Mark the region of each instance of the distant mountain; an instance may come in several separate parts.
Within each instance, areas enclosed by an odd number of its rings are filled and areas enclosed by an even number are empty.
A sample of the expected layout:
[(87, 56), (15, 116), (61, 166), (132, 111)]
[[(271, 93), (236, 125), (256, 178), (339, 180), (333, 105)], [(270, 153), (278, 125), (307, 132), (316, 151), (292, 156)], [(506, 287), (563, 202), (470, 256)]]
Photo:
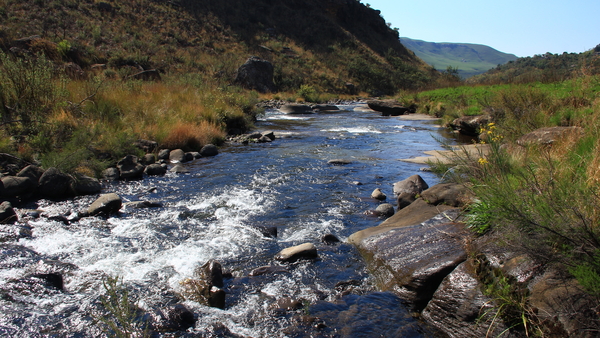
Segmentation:
[(457, 68), (461, 77), (466, 78), (483, 73), (497, 66), (517, 59), (516, 55), (504, 53), (485, 45), (462, 43), (442, 43), (428, 42), (420, 40), (415, 40), (405, 37), (399, 39), (404, 46), (415, 53), (419, 58), (441, 71), (445, 70), (450, 66)]

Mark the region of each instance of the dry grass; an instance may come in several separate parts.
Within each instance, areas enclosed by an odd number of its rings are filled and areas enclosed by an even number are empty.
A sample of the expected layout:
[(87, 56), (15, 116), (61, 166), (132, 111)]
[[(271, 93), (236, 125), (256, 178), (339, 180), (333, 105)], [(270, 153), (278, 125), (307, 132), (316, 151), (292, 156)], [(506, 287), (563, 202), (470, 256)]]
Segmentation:
[(204, 121), (199, 124), (193, 125), (186, 123), (180, 122), (173, 126), (166, 137), (162, 141), (162, 146), (169, 149), (182, 149), (191, 151), (195, 150), (197, 151), (207, 144), (219, 144), (224, 140), (225, 134), (222, 129), (207, 121)]

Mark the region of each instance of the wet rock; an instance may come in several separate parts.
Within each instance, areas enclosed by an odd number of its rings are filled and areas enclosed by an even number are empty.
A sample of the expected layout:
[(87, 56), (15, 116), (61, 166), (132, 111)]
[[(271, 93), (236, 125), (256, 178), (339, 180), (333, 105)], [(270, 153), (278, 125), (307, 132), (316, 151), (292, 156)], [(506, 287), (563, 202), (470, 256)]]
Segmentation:
[(145, 169), (145, 173), (150, 176), (161, 176), (166, 174), (167, 170), (167, 168), (160, 164), (155, 163), (148, 165)]
[(122, 205), (122, 201), (119, 195), (114, 193), (105, 194), (100, 196), (97, 200), (93, 202), (87, 210), (87, 215), (92, 216), (102, 214), (109, 214), (118, 212)]
[(170, 150), (168, 149), (161, 149), (158, 153), (158, 160), (169, 160)]
[(208, 145), (203, 146), (201, 150), (200, 151), (201, 156), (204, 157), (210, 157), (218, 155), (219, 152), (217, 147), (215, 145), (211, 144), (206, 144)]
[(286, 114), (310, 114), (314, 113), (314, 112), (311, 106), (303, 104), (285, 104), (279, 108), (280, 111)]
[(375, 210), (380, 217), (388, 218), (394, 215), (395, 211), (393, 205), (392, 205), (388, 203), (383, 203), (385, 204), (380, 204)]
[(4, 197), (10, 197), (21, 196), (30, 194), (34, 192), (37, 186), (37, 181), (34, 182), (30, 177), (6, 176), (0, 179), (1, 181), (2, 189), (0, 189), (1, 195)]
[(193, 312), (183, 305), (181, 304), (177, 304), (160, 311), (161, 310), (155, 312), (152, 317), (154, 322), (152, 326), (154, 330), (162, 332), (175, 331), (184, 331), (189, 328), (194, 327), (196, 323), (196, 319)]
[(268, 137), (266, 136), (261, 136), (258, 140), (259, 143), (268, 143), (273, 141)]
[(120, 178), (125, 180), (142, 178), (145, 168), (145, 166), (140, 163), (138, 157), (134, 155), (128, 155), (120, 160), (117, 164), (117, 168), (120, 173)]
[(141, 162), (143, 165), (147, 165), (154, 164), (156, 161), (156, 156), (153, 154), (150, 153), (146, 154), (142, 157)]
[(529, 133), (522, 136), (517, 140), (517, 144), (522, 146), (535, 145), (550, 145), (558, 141), (566, 139), (577, 139), (583, 135), (583, 128), (574, 126), (572, 127), (551, 127), (541, 128)]
[(425, 190), (429, 188), (428, 184), (424, 181), (420, 175), (413, 175), (404, 180), (394, 183), (393, 187), (393, 191), (396, 196), (399, 196), (404, 193), (413, 197)]
[(408, 206), (413, 203), (416, 199), (415, 195), (412, 194), (407, 192), (404, 192), (397, 196), (397, 204), (398, 210), (400, 210)]
[(340, 241), (335, 235), (331, 234), (327, 234), (321, 237), (321, 242), (327, 245), (333, 245), (340, 242)]
[(310, 107), (314, 110), (321, 111), (339, 111), (340, 109), (336, 105), (322, 104), (315, 104), (317, 105), (312, 105), (312, 107)]
[(481, 128), (487, 126), (487, 124), (491, 122), (491, 117), (488, 115), (479, 115), (475, 116), (464, 116), (457, 118), (450, 123), (450, 127), (455, 130), (464, 135), (473, 136), (478, 136), (480, 132)]
[(300, 245), (284, 249), (278, 253), (275, 257), (276, 260), (286, 262), (292, 262), (296, 261), (300, 259), (313, 259), (318, 258), (318, 254), (317, 249), (312, 243), (305, 243)]
[(72, 180), (72, 177), (62, 172), (56, 168), (52, 167), (47, 169), (44, 173), (40, 178), (38, 184), (38, 191), (42, 196), (50, 198), (63, 198), (69, 194)]
[(287, 272), (287, 268), (277, 265), (271, 265), (269, 266), (264, 266), (257, 268), (253, 269), (249, 274), (249, 276), (258, 276), (268, 274), (272, 274), (284, 272)]
[(259, 230), (264, 237), (271, 238), (277, 238), (278, 234), (278, 230), (276, 226), (253, 226), (258, 230)]
[(291, 311), (295, 310), (300, 309), (304, 306), (303, 305), (302, 301), (288, 297), (282, 297), (284, 298), (279, 298), (276, 303), (277, 308), (280, 310), (287, 311)]
[(272, 141), (276, 139), (276, 137), (273, 131), (265, 131), (261, 133), (261, 137), (267, 137)]
[(194, 155), (190, 152), (186, 152), (185, 155), (185, 162), (189, 162), (194, 160)]
[(333, 159), (328, 161), (328, 164), (337, 165), (344, 165), (351, 164), (352, 162), (351, 160), (343, 159)]
[(409, 113), (410, 109), (403, 106), (398, 102), (394, 100), (370, 100), (366, 102), (370, 109), (377, 111), (382, 113), (382, 116), (397, 116)]
[(189, 173), (189, 169), (188, 171), (184, 166), (179, 163), (177, 164), (169, 170), (170, 172), (178, 174), (182, 174)]
[(3, 224), (13, 224), (17, 222), (18, 221), (18, 217), (10, 202), (6, 201), (5, 201), (0, 204), (0, 223)]
[(266, 93), (275, 92), (276, 90), (273, 80), (274, 68), (272, 64), (268, 61), (255, 56), (248, 58), (244, 64), (239, 67), (234, 83), (238, 84), (247, 89), (256, 90), (262, 93)]
[(29, 276), (31, 277), (40, 279), (46, 287), (50, 287), (54, 288), (58, 290), (63, 290), (64, 288), (63, 278), (61, 274), (55, 273), (48, 273), (44, 274), (36, 274)]
[(19, 172), (16, 176), (21, 177), (29, 177), (36, 185), (37, 187), (37, 184), (41, 176), (43, 175), (44, 171), (43, 169), (35, 165), (28, 165)]
[(201, 152), (191, 152), (190, 154), (192, 155), (193, 159), (198, 159), (202, 157), (203, 156), (199, 153)]
[(379, 200), (383, 200), (387, 199), (387, 196), (382, 192), (380, 188), (377, 188), (372, 192), (371, 197), (372, 198)]
[(183, 290), (182, 294), (187, 299), (193, 300), (209, 306), (223, 309), (225, 306), (225, 301), (226, 293), (220, 288), (224, 286), (222, 267), (217, 261), (211, 260), (195, 270), (195, 278), (190, 278), (183, 281), (181, 283)]
[(123, 204), (123, 207), (130, 209), (154, 208), (156, 208), (163, 207), (162, 203), (154, 201), (131, 201), (133, 202), (128, 202)]
[(420, 196), (424, 200), (433, 205), (438, 205), (442, 204), (457, 207), (461, 207), (470, 202), (473, 197), (473, 193), (462, 184), (447, 183), (445, 184), (438, 184), (422, 192)]
[(461, 264), (448, 275), (444, 279), (423, 311), (422, 316), (427, 322), (444, 332), (450, 337), (456, 338), (469, 337), (501, 337), (502, 332), (507, 328), (500, 318), (494, 318), (497, 312), (493, 307), (492, 299), (482, 293), (482, 288), (474, 272), (471, 262), (467, 261)]
[(211, 286), (215, 286), (221, 288), (224, 286), (223, 277), (222, 267), (220, 263), (214, 260), (210, 260), (200, 267), (202, 268), (201, 275), (203, 279), (207, 281)]
[(169, 161), (172, 163), (182, 163), (186, 162), (186, 158), (185, 153), (182, 149), (174, 149), (176, 150), (171, 150), (169, 154)]
[[(392, 290), (402, 298), (411, 304), (414, 310), (418, 311), (424, 308), (443, 279), (457, 266), (466, 259), (466, 253), (463, 245), (464, 225), (447, 221), (458, 216), (458, 211), (454, 210), (440, 214), (422, 223), (398, 227), (385, 227), (381, 226), (369, 233), (362, 232), (362, 235), (353, 234), (348, 240), (357, 245), (363, 254), (369, 257), (369, 265), (373, 273), (380, 282), (382, 290)], [(409, 208), (405, 208), (394, 216), (390, 220)], [(421, 214), (414, 217), (422, 217)]]
[(71, 184), (71, 190), (74, 195), (87, 195), (100, 193), (102, 189), (102, 185), (98, 179), (83, 175), (74, 175)]
[(110, 168), (105, 169), (102, 174), (103, 178), (106, 180), (111, 181), (115, 181), (119, 180), (120, 176), (120, 173), (118, 169), (114, 167), (110, 167)]

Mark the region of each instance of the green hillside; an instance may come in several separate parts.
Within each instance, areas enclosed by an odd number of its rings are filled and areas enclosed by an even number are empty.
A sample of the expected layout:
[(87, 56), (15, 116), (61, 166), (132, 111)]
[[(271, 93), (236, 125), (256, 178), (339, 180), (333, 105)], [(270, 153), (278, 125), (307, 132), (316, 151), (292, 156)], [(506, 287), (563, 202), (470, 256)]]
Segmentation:
[(466, 78), (483, 73), (497, 66), (517, 59), (516, 55), (500, 52), (488, 46), (476, 44), (458, 43), (442, 43), (428, 42), (420, 40), (415, 40), (404, 37), (400, 37), (401, 43), (407, 48), (412, 51), (420, 58), (437, 69), (444, 71), (449, 66), (457, 68), (461, 77)]

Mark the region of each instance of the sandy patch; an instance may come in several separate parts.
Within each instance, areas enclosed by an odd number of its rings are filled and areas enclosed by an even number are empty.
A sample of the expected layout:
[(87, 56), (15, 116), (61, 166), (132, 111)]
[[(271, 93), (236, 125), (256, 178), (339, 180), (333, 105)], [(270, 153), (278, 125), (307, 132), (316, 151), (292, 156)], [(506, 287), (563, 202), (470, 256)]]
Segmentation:
[(463, 157), (468, 156), (474, 158), (485, 157), (489, 152), (489, 144), (472, 144), (470, 145), (462, 145), (452, 146), (453, 149), (449, 150), (439, 150), (425, 151), (424, 154), (429, 156), (423, 156), (407, 159), (401, 159), (401, 161), (420, 164), (437, 163), (447, 164), (453, 161), (458, 157)]

